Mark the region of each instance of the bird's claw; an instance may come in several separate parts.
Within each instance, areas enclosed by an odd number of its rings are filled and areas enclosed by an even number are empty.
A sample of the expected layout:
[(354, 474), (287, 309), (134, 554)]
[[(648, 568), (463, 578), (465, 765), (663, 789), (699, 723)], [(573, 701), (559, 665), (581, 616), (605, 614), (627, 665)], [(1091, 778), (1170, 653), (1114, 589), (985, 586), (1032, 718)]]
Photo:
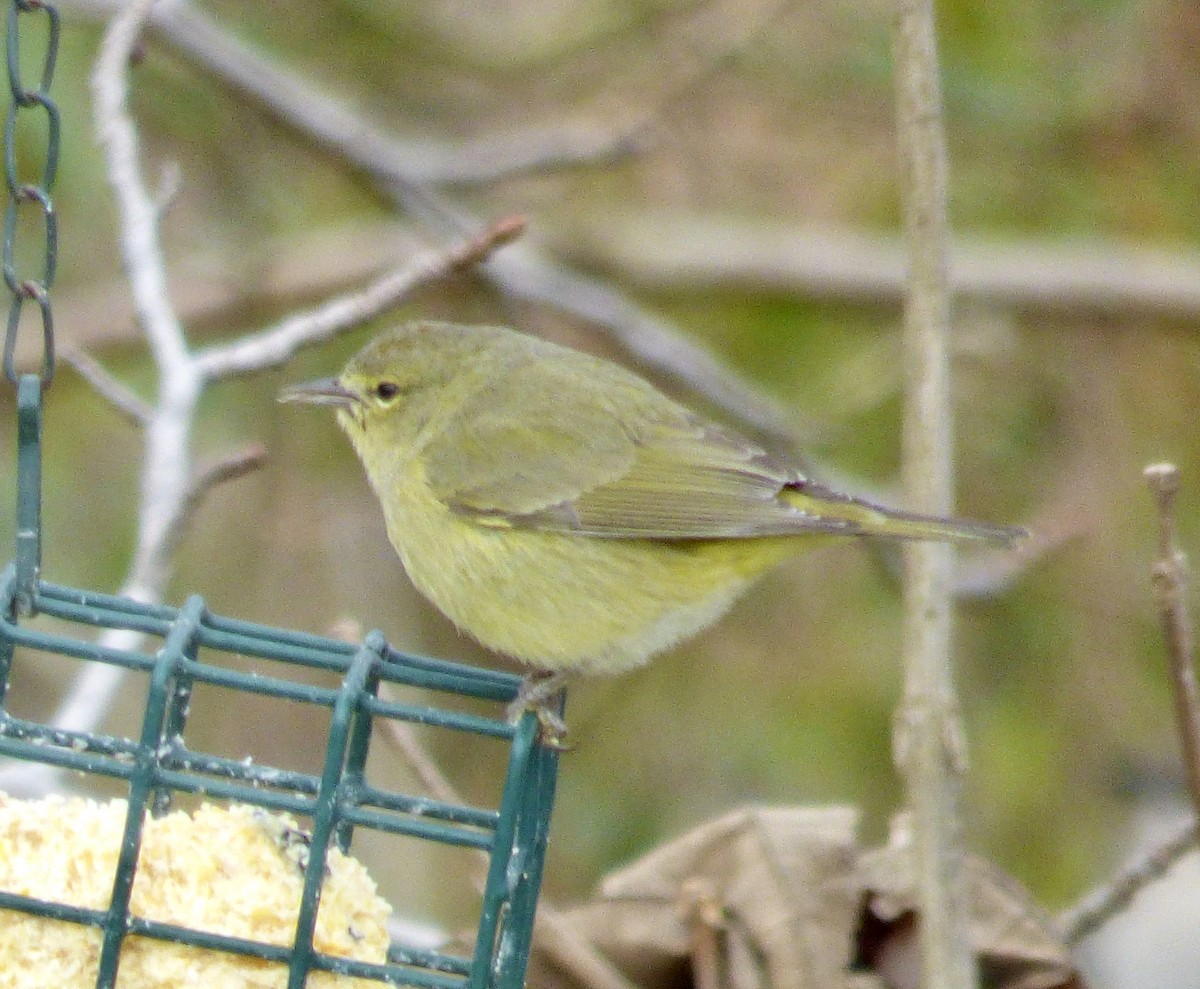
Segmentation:
[(538, 741), (542, 746), (560, 752), (571, 751), (575, 746), (567, 741), (568, 727), (563, 717), (557, 712), (546, 706), (540, 706), (532, 710), (539, 722), (540, 728)]
[(563, 692), (562, 677), (558, 675), (543, 676), (531, 675), (524, 680), (516, 697), (507, 708), (508, 721), (516, 726), (527, 712), (535, 715), (539, 723), (539, 744), (557, 751), (569, 751), (573, 746), (566, 741), (568, 727), (560, 712)]

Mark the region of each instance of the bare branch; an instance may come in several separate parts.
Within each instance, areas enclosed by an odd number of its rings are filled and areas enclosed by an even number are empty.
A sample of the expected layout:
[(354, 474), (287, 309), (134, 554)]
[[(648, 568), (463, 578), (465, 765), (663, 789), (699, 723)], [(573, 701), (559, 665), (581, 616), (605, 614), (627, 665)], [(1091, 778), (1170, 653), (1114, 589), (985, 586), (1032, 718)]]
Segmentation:
[(540, 899), (537, 913), (534, 919), (538, 947), (557, 963), (576, 975), (580, 983), (595, 989), (638, 989), (637, 984), (628, 979), (583, 935), (567, 922), (563, 914), (543, 895)]
[(59, 350), (59, 358), (73, 368), (97, 393), (111, 404), (113, 408), (133, 425), (141, 427), (147, 426), (153, 414), (152, 408), (113, 376), (98, 362), (84, 351), (73, 347), (64, 347)]
[[(833, 226), (817, 227), (788, 220), (661, 208), (627, 214), (609, 209), (594, 226), (576, 217), (561, 246), (577, 261), (612, 272), (623, 280), (656, 291), (696, 291), (729, 286), (872, 303), (896, 301), (903, 295), (907, 274), (904, 245), (894, 234)], [(1141, 311), (1194, 319), (1200, 312), (1200, 252), (1096, 239), (1072, 243), (956, 236), (950, 248), (950, 280), (956, 295), (998, 305), (1058, 311)]]
[[(1099, 524), (1094, 509), (1073, 485), (1065, 484), (1059, 492), (1048, 494), (1027, 525), (1029, 536), (1012, 548), (968, 552), (961, 549), (956, 551), (953, 587), (956, 601), (996, 597), (1016, 584), (1035, 564), (1067, 543), (1097, 528)], [(1071, 477), (1070, 470), (1063, 470), (1064, 477)]]
[[(591, 116), (610, 115), (615, 102), (630, 122), (618, 131), (624, 135), (624, 144), (633, 152), (649, 145), (651, 132), (669, 112), (687, 103), (702, 86), (761, 38), (791, 2), (787, 0), (712, 0), (702, 4), (684, 6), (678, 15), (669, 18), (669, 25), (662, 33), (653, 60), (646, 59), (640, 50), (646, 39), (639, 33), (633, 42), (640, 49), (623, 60), (634, 66), (625, 79), (604, 87), (594, 101), (599, 107)], [(622, 98), (624, 92), (635, 96)]]
[(451, 254), (449, 269), (453, 271), (463, 271), (486, 261), (496, 249), (513, 242), (524, 233), (528, 225), (528, 218), (515, 214), (506, 217), (502, 217), (467, 241)]
[(166, 533), (163, 552), (169, 555), (178, 547), (192, 519), (207, 495), (218, 485), (244, 476), (260, 468), (267, 461), (267, 450), (260, 444), (253, 444), (203, 466), (189, 482), (186, 496), (180, 507), (173, 526)]
[[(120, 667), (101, 663), (87, 663), (71, 682), (67, 694), (47, 722), (58, 729), (83, 732), (95, 732), (110, 710), (126, 677), (126, 671)], [(63, 769), (34, 762), (15, 761), (0, 767), (0, 791), (15, 796), (41, 796), (62, 790), (69, 775)], [(103, 647), (120, 650), (137, 650), (145, 639), (144, 632), (116, 628), (101, 635), (99, 641)], [(149, 603), (142, 588), (126, 586), (121, 593), (136, 600)]]
[(1075, 945), (1092, 935), (1109, 920), (1121, 913), (1139, 891), (1161, 878), (1183, 857), (1196, 849), (1200, 833), (1195, 821), (1189, 823), (1147, 853), (1125, 867), (1102, 885), (1089, 892), (1074, 906), (1060, 914), (1056, 921), (1066, 945)]
[(461, 186), (482, 184), (537, 171), (543, 172), (566, 167), (595, 166), (614, 163), (638, 152), (641, 138), (638, 129), (616, 129), (589, 122), (585, 118), (535, 125), (497, 134), (487, 134), (467, 140), (456, 147), (435, 148), (441, 152), (424, 157), (421, 169), (432, 184)]
[[(950, 546), (932, 543), (906, 547), (904, 660), (906, 689), (896, 719), (895, 750), (912, 816), (912, 860), (920, 912), (921, 984), (929, 989), (969, 989), (979, 983), (967, 927), (966, 895), (962, 874), (960, 791), (966, 748), (954, 693), (950, 644), (953, 558)], [(949, 291), (947, 271), (946, 172), (932, 0), (900, 0), (894, 35), (901, 178), (910, 261), (904, 340), (906, 383), (903, 471), (910, 504), (922, 511), (948, 515), (952, 499), (952, 436), (949, 379)]]
[[(160, 3), (151, 14), (150, 25), (160, 38), (242, 96), (246, 96), (320, 145), (383, 183), (398, 181), (434, 185), (484, 184), (523, 173), (563, 167), (607, 163), (634, 152), (662, 114), (750, 44), (787, 5), (788, 0), (764, 0), (748, 9), (741, 3), (734, 12), (725, 4), (707, 5), (700, 16), (691, 15), (675, 46), (677, 59), (685, 63), (674, 71), (661, 94), (623, 126), (601, 127), (576, 119), (477, 137), (457, 144), (434, 139), (402, 140), (384, 131), (265, 59), (201, 11), (183, 3)], [(64, 0), (62, 7), (85, 16), (109, 16), (119, 8), (120, 0)]]
[(1179, 487), (1179, 470), (1174, 464), (1160, 463), (1146, 467), (1144, 474), (1155, 500), (1158, 514), (1158, 557), (1151, 573), (1169, 658), (1177, 726), (1195, 816), (1200, 820), (1200, 693), (1197, 688), (1194, 660), (1193, 634), (1186, 603), (1187, 579), (1186, 557), (1176, 546), (1176, 526), (1175, 503)]
[(127, 106), (127, 72), (129, 60), (151, 8), (153, 0), (137, 0), (122, 8), (106, 32), (92, 79), (97, 134), (104, 154), (108, 177), (117, 198), (121, 252), (140, 324), (148, 339), (159, 373), (159, 402), (147, 425), (136, 553), (126, 589), (136, 588), (151, 601), (160, 598), (168, 566), (166, 549), (187, 493), (191, 427), (202, 379), (189, 355), (184, 335), (168, 297), (164, 262), (157, 231), (158, 207), (147, 190), (138, 160), (138, 136)]
[(515, 239), (524, 229), (525, 221), (519, 217), (505, 217), (445, 250), (427, 252), (379, 278), (363, 289), (335, 298), (308, 312), (290, 316), (273, 327), (230, 343), (202, 350), (196, 356), (196, 365), (208, 380), (261, 370), (281, 364), (301, 348), (329, 338), (382, 313), (423, 285), (478, 264), (492, 252)]
[[(1176, 499), (1179, 487), (1179, 470), (1174, 464), (1160, 463), (1145, 467), (1144, 475), (1156, 502), (1158, 528), (1157, 557), (1151, 574), (1170, 661), (1177, 723), (1193, 806), (1200, 810), (1200, 724), (1194, 668), (1193, 634), (1186, 606), (1186, 559), (1176, 546)], [(1058, 917), (1058, 925), (1065, 943), (1072, 945), (1086, 939), (1126, 909), (1137, 893), (1164, 876), (1181, 858), (1195, 850), (1200, 839), (1200, 827), (1194, 819), (1122, 869)]]
[(194, 478), (189, 488), (189, 503), (197, 502), (216, 486), (240, 478), (262, 467), (266, 462), (268, 455), (265, 447), (260, 444), (253, 444), (234, 452), (203, 466)]
[[(435, 761), (421, 744), (414, 725), (387, 718), (376, 722), (397, 751), (428, 793), (436, 799), (448, 803), (461, 805), (465, 803), (456, 789), (444, 775)], [(471, 871), (470, 880), (477, 892), (483, 893), (486, 883), (486, 873), (489, 862), (488, 852), (478, 849), (475, 858), (476, 868)], [(381, 688), (381, 695), (385, 699), (393, 700), (388, 690)]]
[[(633, 217), (609, 208), (600, 224), (573, 214), (570, 230), (559, 234), (545, 215), (538, 220), (538, 236), (547, 251), (594, 271), (604, 272), (624, 285), (671, 293), (733, 288), (739, 291), (767, 291), (886, 305), (901, 300), (906, 274), (902, 243), (895, 236), (845, 228), (820, 228), (762, 219), (697, 214), (681, 210), (645, 210)], [(1009, 240), (955, 238), (950, 252), (950, 275), (956, 296), (1039, 312), (1155, 313), (1170, 319), (1200, 318), (1200, 252), (1158, 250), (1112, 241), (1094, 240), (1074, 245), (1051, 245), (1035, 239)], [(288, 307), (294, 297), (308, 299), (359, 285), (380, 273), (379, 258), (407, 256), (416, 237), (413, 226), (392, 218), (361, 220), (268, 238), (246, 249), (251, 255), (270, 259), (260, 291), (267, 304)], [(125, 283), (63, 286), (54, 303), (61, 324), (75, 326), (74, 337), (91, 349), (134, 336)], [(230, 267), (216, 267), (206, 249), (179, 252), (174, 263), (173, 301), (185, 324), (219, 325), (241, 290)], [(32, 360), (35, 339), (24, 336), (18, 341), (18, 358)], [(812, 440), (811, 425), (795, 423), (791, 410), (789, 430)], [(318, 254), (325, 259), (318, 268), (311, 259)]]
[[(390, 740), (426, 791), (436, 799), (444, 802), (458, 804), (464, 803), (462, 797), (442, 772), (434, 760), (420, 743), (413, 725), (388, 718), (377, 721), (385, 732), (385, 737)], [(385, 699), (393, 699), (386, 690), (380, 689)], [(486, 852), (481, 852), (481, 859), (485, 864), (488, 860)], [(482, 890), (482, 880), (478, 885)]]
[(182, 170), (177, 162), (172, 161), (166, 163), (163, 167), (153, 197), (153, 201), (160, 219), (166, 213), (182, 191), (183, 183)]
[(132, 286), (138, 317), (159, 363), (165, 369), (175, 370), (188, 364), (183, 332), (171, 308), (166, 285), (165, 266), (157, 232), (158, 209), (154, 198), (148, 194), (138, 159), (139, 148), (136, 130), (128, 109), (127, 65), (154, 0), (135, 0), (123, 8), (110, 24), (92, 76), (92, 91), (95, 107), (97, 136), (105, 155), (108, 176), (116, 196), (122, 224), (121, 245), (123, 261)]

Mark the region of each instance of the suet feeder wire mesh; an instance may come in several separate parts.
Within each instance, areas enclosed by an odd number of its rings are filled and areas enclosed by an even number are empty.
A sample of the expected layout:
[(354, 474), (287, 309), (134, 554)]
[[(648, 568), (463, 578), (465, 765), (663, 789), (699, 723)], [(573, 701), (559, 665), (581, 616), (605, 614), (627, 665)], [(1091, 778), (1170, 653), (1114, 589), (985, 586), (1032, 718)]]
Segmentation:
[[(17, 388), (18, 457), (15, 556), (0, 576), (0, 756), (127, 782), (128, 799), (122, 840), (108, 907), (98, 910), (0, 890), (0, 908), (97, 928), (102, 936), (95, 986), (114, 987), (123, 943), (131, 936), (165, 940), (287, 964), (289, 989), (304, 987), (309, 972), (326, 971), (428, 989), (521, 989), (529, 951), (557, 774), (557, 750), (539, 743), (539, 719), (527, 713), (516, 726), (498, 717), (382, 699), (380, 685), (393, 684), (504, 705), (515, 699), (520, 682), (517, 676), (400, 653), (374, 631), (357, 644), (212, 615), (198, 596), (176, 609), (49, 583), (41, 575), (42, 400), (54, 368), (53, 329), (48, 291), (54, 275), (56, 224), (50, 192), (58, 155), (58, 112), (49, 95), (59, 24), (54, 8), (29, 0), (12, 0), (8, 15), (8, 68), (13, 96), (5, 142), (9, 200), (4, 229), (4, 273), (12, 295), (3, 369)], [(295, 814), (312, 822), (294, 939), (287, 947), (162, 923), (131, 914), (130, 902), (147, 815), (163, 815), (175, 794), (189, 794)], [(313, 938), (330, 843), (347, 852), (357, 828), (485, 851), (490, 859), (471, 957), (392, 944), (385, 964), (355, 961), (315, 950)], [(367, 759), (377, 718), (398, 720), (494, 738), (510, 747), (507, 769), (497, 808), (463, 806), (393, 791), (368, 779)], [(64, 730), (10, 712), (11, 673), (18, 648), (30, 656), (53, 655), (141, 672), (149, 683), (139, 738)], [(188, 745), (188, 718), (193, 689), (202, 684), (328, 711), (328, 740), (320, 773), (306, 773), (249, 759), (233, 760)], [(17, 181), (13, 137), (16, 114), (31, 109), (47, 118), (46, 162), (39, 184)], [(38, 205), (45, 220), (45, 259), (40, 278), (19, 279), (13, 262), (16, 210), (26, 202)], [(24, 89), (19, 71), (19, 18), (32, 15), (48, 17), (48, 49), (38, 89)], [(40, 373), (18, 375), (13, 362), (22, 304), (33, 300), (41, 313), (43, 359)], [(158, 650), (108, 648), (91, 640), (102, 629), (131, 629), (161, 642)], [(242, 672), (221, 663), (223, 655), (273, 661), (272, 675)], [(336, 689), (303, 682), (299, 673), (322, 670), (341, 678)]]

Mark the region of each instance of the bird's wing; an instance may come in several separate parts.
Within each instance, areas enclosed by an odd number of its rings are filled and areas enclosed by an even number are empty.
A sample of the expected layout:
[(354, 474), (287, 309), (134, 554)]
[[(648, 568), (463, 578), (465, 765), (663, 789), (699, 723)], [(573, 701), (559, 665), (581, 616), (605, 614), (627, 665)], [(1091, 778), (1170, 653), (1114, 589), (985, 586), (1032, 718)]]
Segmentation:
[(612, 538), (694, 539), (744, 537), (801, 532), (845, 532), (856, 527), (846, 519), (805, 511), (783, 491), (805, 487), (805, 480), (745, 438), (699, 418), (655, 392), (638, 379), (621, 377), (582, 388), (577, 367), (559, 373), (543, 364), (531, 375), (518, 366), (470, 399), (427, 445), (423, 456), (427, 479), (435, 495), (454, 511), (487, 525)]
[(426, 477), (434, 495), (459, 513), (516, 524), (528, 517), (553, 515), (560, 505), (570, 505), (585, 492), (627, 473), (635, 460), (635, 443), (621, 416), (621, 389), (588, 387), (575, 366), (551, 359), (536, 364), (512, 356), (503, 368), (491, 368), (485, 382), (443, 421), (437, 423), (420, 453)]
[(789, 495), (808, 483), (798, 473), (741, 436), (691, 415), (681, 421), (651, 423), (639, 438), (633, 464), (624, 475), (583, 493), (573, 505), (578, 531), (606, 537), (680, 539), (739, 538), (802, 532), (846, 532), (847, 520), (801, 510)]

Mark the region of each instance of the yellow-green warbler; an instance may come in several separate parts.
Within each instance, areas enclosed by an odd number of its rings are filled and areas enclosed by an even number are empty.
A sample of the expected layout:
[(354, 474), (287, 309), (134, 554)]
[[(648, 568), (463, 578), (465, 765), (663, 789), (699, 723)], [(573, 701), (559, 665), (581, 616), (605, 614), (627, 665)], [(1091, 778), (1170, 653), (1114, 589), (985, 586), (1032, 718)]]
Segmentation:
[(336, 377), (285, 388), (279, 399), (333, 405), (381, 502), (389, 536), (415, 586), (459, 627), (484, 644), (551, 676), (528, 680), (517, 709), (552, 696), (571, 672), (610, 674), (627, 670), (713, 622), (753, 580), (777, 562), (832, 535), (1008, 543), (1023, 534), (1020, 529), (898, 511), (823, 487), (746, 438), (683, 407), (632, 373), (607, 361), (501, 327), (415, 322), (387, 331), (367, 345)]

